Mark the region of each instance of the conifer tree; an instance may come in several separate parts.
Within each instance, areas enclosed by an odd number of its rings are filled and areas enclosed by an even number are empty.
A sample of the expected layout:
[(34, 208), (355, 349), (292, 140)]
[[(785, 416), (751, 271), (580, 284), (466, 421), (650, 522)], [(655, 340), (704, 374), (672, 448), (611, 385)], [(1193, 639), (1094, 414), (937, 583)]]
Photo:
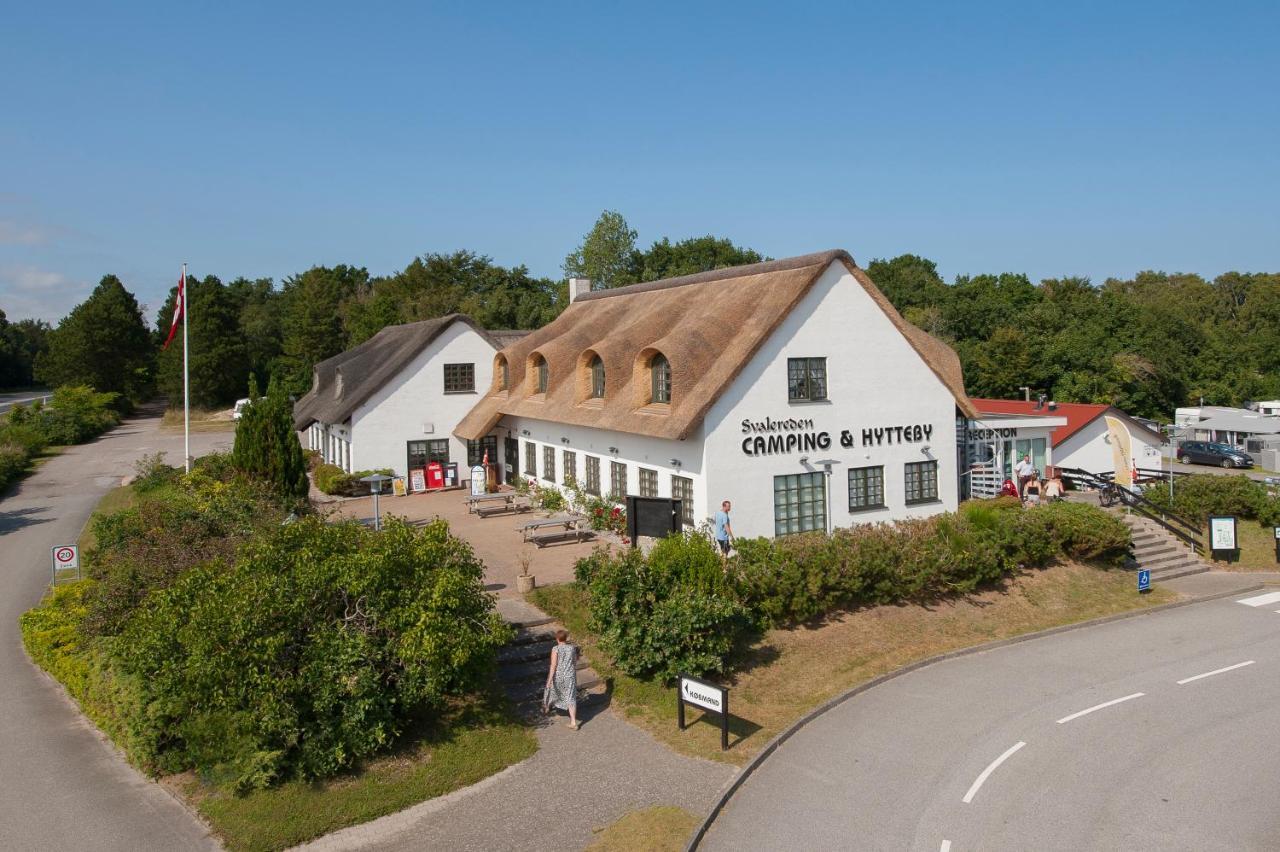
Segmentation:
[(269, 384), (266, 396), (259, 396), (256, 378), (251, 376), (249, 388), (250, 404), (244, 408), (237, 426), (232, 456), (234, 465), (244, 473), (267, 482), (282, 496), (304, 498), (308, 491), (306, 466), (299, 440), (293, 427), (290, 403), (280, 383), (274, 378)]

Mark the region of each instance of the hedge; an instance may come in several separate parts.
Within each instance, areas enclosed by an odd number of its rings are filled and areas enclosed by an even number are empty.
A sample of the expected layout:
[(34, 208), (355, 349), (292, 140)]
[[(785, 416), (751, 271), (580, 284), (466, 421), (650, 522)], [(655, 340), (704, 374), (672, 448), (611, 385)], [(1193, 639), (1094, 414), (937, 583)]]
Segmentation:
[(1280, 497), (1270, 495), (1265, 485), (1243, 475), (1224, 475), (1194, 474), (1174, 479), (1174, 497), (1169, 496), (1167, 484), (1163, 486), (1158, 485), (1144, 491), (1144, 496), (1154, 504), (1195, 523), (1202, 528), (1207, 528), (1207, 518), (1211, 515), (1228, 515), (1257, 520), (1265, 526), (1280, 525)]
[(112, 393), (98, 393), (86, 386), (65, 386), (56, 389), (48, 405), (37, 402), (29, 407), (20, 404), (12, 407), (0, 425), (0, 490), (19, 478), (27, 470), (32, 459), (51, 445), (68, 445), (86, 442), (119, 423), (119, 415), (114, 406), (119, 395)]
[(958, 512), (917, 519), (770, 539), (738, 540), (736, 555), (725, 564), (706, 536), (692, 533), (662, 540), (646, 558), (633, 549), (618, 555), (601, 550), (578, 563), (575, 576), (590, 592), (592, 628), (600, 634), (602, 647), (626, 673), (669, 680), (682, 671), (700, 675), (725, 671), (734, 650), (754, 629), (805, 622), (834, 611), (878, 604), (933, 601), (991, 584), (1024, 568), (1043, 567), (1059, 557), (1119, 564), (1127, 554), (1130, 531), (1118, 518), (1084, 504), (1058, 503), (1023, 510), (1015, 499), (966, 502)]
[(348, 473), (338, 466), (326, 463), (319, 463), (313, 469), (313, 480), (318, 490), (330, 495), (343, 496), (362, 496), (370, 493), (369, 484), (359, 481), (364, 477), (376, 474), (391, 476), (393, 472), (389, 469), (365, 470)]

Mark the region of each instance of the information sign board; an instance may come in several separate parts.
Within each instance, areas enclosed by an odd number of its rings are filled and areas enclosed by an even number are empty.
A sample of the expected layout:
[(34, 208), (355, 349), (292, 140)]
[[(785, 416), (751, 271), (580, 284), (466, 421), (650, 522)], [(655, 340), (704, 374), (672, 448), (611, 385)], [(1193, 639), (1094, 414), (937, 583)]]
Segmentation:
[(421, 492), (426, 490), (426, 481), (425, 470), (421, 468), (410, 470), (410, 490), (414, 492)]
[(1213, 516), (1209, 518), (1210, 526), (1210, 535), (1211, 551), (1234, 551), (1238, 549), (1237, 538), (1237, 525), (1235, 516)]
[(486, 493), (487, 487), (486, 471), (484, 465), (476, 465), (471, 468), (471, 496), (482, 496)]

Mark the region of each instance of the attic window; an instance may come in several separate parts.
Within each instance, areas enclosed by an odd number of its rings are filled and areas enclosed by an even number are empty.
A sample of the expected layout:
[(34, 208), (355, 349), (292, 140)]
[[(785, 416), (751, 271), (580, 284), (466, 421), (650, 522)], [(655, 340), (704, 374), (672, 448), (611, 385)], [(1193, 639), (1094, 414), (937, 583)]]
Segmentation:
[(664, 403), (669, 404), (671, 400), (671, 374), (669, 361), (660, 353), (654, 355), (650, 362), (651, 382), (651, 403)]
[(589, 366), (590, 374), (590, 398), (603, 399), (605, 392), (605, 372), (603, 362), (599, 355), (595, 355), (592, 359)]
[(343, 376), (341, 370), (339, 369), (335, 371), (334, 396), (336, 398), (340, 398), (343, 390)]
[(498, 390), (503, 391), (509, 390), (509, 366), (505, 356), (498, 355), (496, 359), (497, 375), (499, 381)]
[(533, 356), (534, 382), (533, 394), (546, 394), (549, 384), (549, 367), (545, 358), (540, 355)]

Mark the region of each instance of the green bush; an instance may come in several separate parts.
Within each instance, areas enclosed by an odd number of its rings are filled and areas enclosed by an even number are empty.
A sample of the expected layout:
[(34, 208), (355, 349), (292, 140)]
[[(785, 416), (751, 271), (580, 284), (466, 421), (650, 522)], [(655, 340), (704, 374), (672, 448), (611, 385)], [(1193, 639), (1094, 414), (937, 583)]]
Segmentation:
[(751, 632), (753, 625), (747, 609), (736, 599), (725, 578), (723, 564), (716, 549), (704, 536), (684, 535), (662, 540), (647, 559), (634, 548), (615, 556), (602, 549), (579, 563), (575, 574), (590, 589), (592, 629), (599, 633), (602, 647), (623, 671), (636, 676), (672, 680), (680, 673), (704, 675), (723, 671), (731, 653)]
[(0, 443), (0, 491), (19, 478), (26, 470), (30, 462), (31, 456), (25, 448), (19, 445), (6, 443)]
[(69, 445), (82, 443), (93, 438), (118, 424), (120, 420), (116, 405), (120, 395), (113, 393), (98, 393), (88, 386), (64, 386), (56, 389), (48, 405), (39, 410), (37, 421), (49, 444)]
[(1144, 496), (1159, 507), (1170, 511), (1206, 529), (1209, 515), (1232, 515), (1242, 518), (1257, 519), (1269, 511), (1270, 498), (1264, 485), (1242, 475), (1220, 475), (1194, 474), (1175, 479), (1173, 497), (1170, 501), (1167, 487), (1156, 487), (1144, 492)]
[(304, 499), (308, 492), (307, 467), (292, 419), (292, 407), (281, 385), (273, 378), (265, 396), (259, 396), (256, 382), (251, 376), (249, 388), (250, 403), (244, 407), (236, 427), (232, 458), (235, 466), (247, 475), (270, 484), (283, 497)]
[(393, 520), (378, 534), (355, 522), (331, 525), (313, 516), (278, 528), (250, 545), (229, 570), (210, 565), (189, 570), (170, 586), (147, 597), (114, 647), (122, 672), (136, 679), (146, 713), (134, 720), (139, 751), (146, 767), (168, 772), (190, 770), (242, 791), (287, 778), (322, 778), (344, 769), (394, 743), (407, 726), (441, 707), (446, 698), (480, 688), (509, 632), (483, 588), (483, 567), (466, 544), (450, 535), (446, 522), (436, 520), (420, 530)]
[(378, 473), (389, 476), (393, 474), (390, 469), (385, 469), (357, 471), (349, 474), (336, 465), (323, 463), (316, 466), (313, 473), (313, 478), (317, 488), (324, 493), (337, 496), (362, 496), (370, 493), (369, 483), (359, 481), (364, 477)]

